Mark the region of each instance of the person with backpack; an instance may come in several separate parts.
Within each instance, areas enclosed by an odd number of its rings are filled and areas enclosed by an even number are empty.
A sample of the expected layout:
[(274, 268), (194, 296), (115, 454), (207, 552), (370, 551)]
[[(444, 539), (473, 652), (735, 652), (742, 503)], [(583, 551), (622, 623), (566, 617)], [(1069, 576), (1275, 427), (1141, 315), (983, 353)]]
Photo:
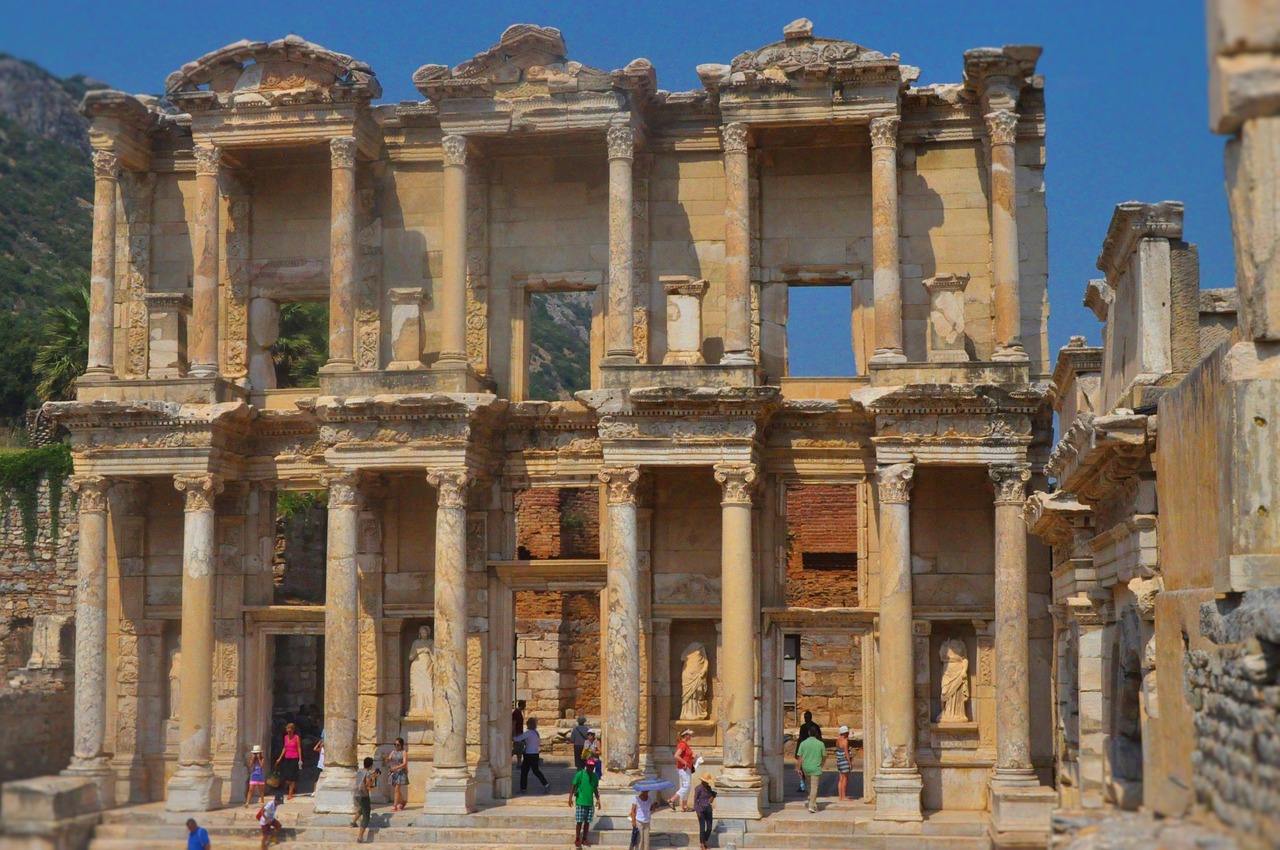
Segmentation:
[(273, 799), (267, 802), (261, 807), (256, 815), (256, 819), (261, 829), (262, 836), (260, 850), (266, 850), (268, 843), (279, 843), (282, 825), (276, 816), (279, 807), (285, 800), (285, 794), (277, 793)]
[(188, 850), (211, 850), (211, 843), (209, 835), (206, 829), (199, 826), (195, 819), (187, 819), (186, 825), (188, 832)]

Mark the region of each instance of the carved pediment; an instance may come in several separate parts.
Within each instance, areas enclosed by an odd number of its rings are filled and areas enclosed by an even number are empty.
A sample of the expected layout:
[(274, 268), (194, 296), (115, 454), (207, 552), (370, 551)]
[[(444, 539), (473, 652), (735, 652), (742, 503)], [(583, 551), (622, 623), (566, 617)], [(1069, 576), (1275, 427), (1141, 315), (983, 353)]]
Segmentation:
[(225, 107), (272, 106), (298, 102), (368, 101), (381, 96), (381, 88), (370, 66), (347, 55), (334, 52), (294, 35), (271, 42), (242, 40), (210, 53), (174, 72), (166, 79), (166, 94), (174, 102), (187, 108), (206, 109)]

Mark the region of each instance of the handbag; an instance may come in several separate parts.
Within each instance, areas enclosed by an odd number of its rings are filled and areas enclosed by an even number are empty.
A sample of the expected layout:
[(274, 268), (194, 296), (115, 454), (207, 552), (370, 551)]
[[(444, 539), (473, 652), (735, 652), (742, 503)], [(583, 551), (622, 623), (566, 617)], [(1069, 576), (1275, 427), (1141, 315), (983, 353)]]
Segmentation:
[(638, 826), (632, 828), (629, 849), (634, 850), (639, 846), (640, 840), (640, 830)]
[(265, 784), (269, 787), (276, 788), (282, 783), (278, 772), (279, 771), (273, 768), (265, 779)]

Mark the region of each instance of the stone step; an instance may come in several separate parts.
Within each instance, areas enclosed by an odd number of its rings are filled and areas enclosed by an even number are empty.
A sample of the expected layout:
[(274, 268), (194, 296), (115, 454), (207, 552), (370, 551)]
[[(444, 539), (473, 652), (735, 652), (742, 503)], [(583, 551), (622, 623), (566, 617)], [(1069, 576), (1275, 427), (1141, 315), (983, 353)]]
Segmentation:
[[(368, 834), (373, 837), (375, 843), (402, 846), (424, 842), (438, 846), (469, 846), (507, 842), (517, 836), (524, 844), (541, 847), (561, 845), (571, 840), (572, 823), (566, 820), (558, 830), (511, 830), (488, 828), (439, 828), (371, 829)], [(161, 825), (114, 825), (101, 825), (95, 832), (95, 843), (123, 841), (175, 843), (186, 835), (185, 827)], [(285, 827), (284, 836), (307, 844), (352, 843), (357, 833), (349, 827), (314, 827), (292, 828)], [(226, 841), (257, 839), (260, 834), (257, 828), (208, 826), (207, 830), (215, 845), (220, 847)], [(594, 846), (625, 846), (629, 840), (629, 831), (613, 830), (603, 832), (594, 829), (589, 837)], [(675, 838), (683, 833), (671, 833)]]

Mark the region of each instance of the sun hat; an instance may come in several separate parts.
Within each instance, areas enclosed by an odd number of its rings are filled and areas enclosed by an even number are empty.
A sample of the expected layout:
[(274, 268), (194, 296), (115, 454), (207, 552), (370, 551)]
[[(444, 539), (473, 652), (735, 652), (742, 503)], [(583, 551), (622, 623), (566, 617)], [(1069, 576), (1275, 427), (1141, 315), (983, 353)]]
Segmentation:
[(841, 725), (839, 728), (839, 734), (848, 734), (850, 730), (847, 725)]
[(681, 738), (691, 736), (694, 734), (693, 730), (687, 729), (681, 733)]
[(700, 777), (700, 779), (708, 783), (712, 783), (714, 781), (712, 775), (708, 772), (703, 772)]
[(262, 754), (262, 749), (260, 745), (253, 745), (251, 750), (251, 754)]

